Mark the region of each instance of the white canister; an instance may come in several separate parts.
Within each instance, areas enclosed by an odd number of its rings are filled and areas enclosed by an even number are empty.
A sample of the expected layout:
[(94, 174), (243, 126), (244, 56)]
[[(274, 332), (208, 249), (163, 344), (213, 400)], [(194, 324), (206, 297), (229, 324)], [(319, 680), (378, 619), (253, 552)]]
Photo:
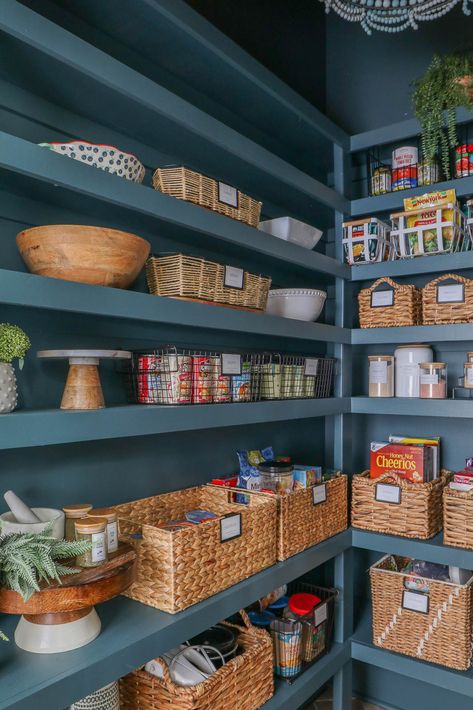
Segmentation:
[(401, 397), (418, 398), (420, 395), (420, 363), (424, 362), (428, 363), (433, 361), (433, 353), (432, 349), (429, 345), (421, 344), (415, 344), (413, 345), (402, 345), (395, 349), (395, 397)]

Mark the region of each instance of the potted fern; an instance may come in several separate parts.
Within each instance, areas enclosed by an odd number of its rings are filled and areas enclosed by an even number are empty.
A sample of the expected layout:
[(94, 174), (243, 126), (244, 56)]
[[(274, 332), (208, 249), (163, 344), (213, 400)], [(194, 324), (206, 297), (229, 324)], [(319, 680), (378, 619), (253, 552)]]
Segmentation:
[(17, 403), (17, 393), (15, 372), (12, 364), (14, 359), (18, 359), (20, 371), (22, 369), (24, 358), (31, 345), (29, 338), (23, 330), (17, 326), (6, 323), (0, 323), (0, 414), (8, 413), (14, 410)]
[[(60, 582), (60, 578), (65, 575), (79, 573), (79, 569), (65, 565), (63, 561), (79, 556), (90, 549), (90, 543), (85, 541), (73, 541), (59, 540), (52, 536), (52, 524), (41, 533), (14, 533), (4, 534), (0, 532), (0, 586), (18, 592), (25, 602), (36, 592), (40, 591), (40, 581)], [(6, 636), (0, 631), (0, 639), (8, 640)]]
[(441, 56), (436, 54), (423, 77), (414, 83), (413, 104), (415, 114), (421, 125), (422, 131), (422, 150), (424, 160), (431, 164), (438, 156), (446, 179), (450, 179), (450, 151), (458, 145), (456, 117), (456, 108), (463, 107), (473, 111), (473, 53), (457, 54)]

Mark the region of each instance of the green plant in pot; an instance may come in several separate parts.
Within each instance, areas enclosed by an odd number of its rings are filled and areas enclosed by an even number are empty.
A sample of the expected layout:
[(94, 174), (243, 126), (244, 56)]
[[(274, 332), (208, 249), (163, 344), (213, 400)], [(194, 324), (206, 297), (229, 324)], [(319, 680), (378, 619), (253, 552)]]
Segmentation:
[[(90, 549), (91, 543), (84, 541), (73, 541), (59, 540), (52, 536), (52, 524), (41, 533), (13, 533), (3, 534), (0, 530), (0, 587), (5, 587), (19, 593), (25, 602), (36, 592), (40, 591), (40, 582), (60, 582), (60, 578), (65, 575), (79, 573), (79, 569), (63, 564), (63, 560), (69, 560), (85, 553)], [(0, 639), (8, 640), (6, 636), (0, 631)]]
[(17, 326), (6, 323), (0, 323), (0, 414), (9, 413), (15, 409), (17, 402), (17, 397), (16, 378), (12, 360), (18, 359), (20, 371), (22, 369), (24, 358), (31, 345), (29, 338), (23, 330)]
[(456, 109), (463, 106), (473, 111), (473, 53), (460, 53), (442, 56), (436, 54), (423, 77), (414, 83), (413, 102), (414, 112), (422, 127), (422, 151), (424, 160), (430, 163), (437, 158), (440, 162), (446, 179), (451, 178), (450, 163), (451, 150), (458, 145), (456, 117)]

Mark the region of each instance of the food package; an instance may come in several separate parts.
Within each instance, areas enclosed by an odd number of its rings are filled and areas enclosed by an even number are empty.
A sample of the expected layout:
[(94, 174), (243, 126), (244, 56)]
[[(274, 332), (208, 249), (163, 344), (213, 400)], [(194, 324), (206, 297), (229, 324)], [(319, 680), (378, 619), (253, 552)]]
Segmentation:
[(265, 461), (270, 461), (274, 460), (274, 452), (271, 446), (261, 450), (242, 450), (237, 452), (240, 466), (240, 471), (238, 479), (238, 487), (243, 489), (252, 490), (259, 490), (261, 480), (257, 465)]
[(293, 483), (294, 490), (309, 488), (322, 481), (322, 468), (317, 466), (305, 466), (294, 464)]
[[(424, 253), (432, 253), (442, 250), (437, 238), (437, 230), (435, 226), (437, 221), (437, 209), (441, 206), (441, 222), (451, 222), (460, 220), (454, 210), (443, 206), (456, 204), (456, 194), (454, 188), (403, 199), (405, 212), (412, 212), (412, 215), (407, 215), (407, 228), (420, 227)], [(450, 226), (442, 227), (443, 251), (451, 251), (454, 239), (454, 228)], [(416, 255), (422, 253), (419, 244), (419, 232), (408, 232), (408, 238), (411, 254)], [(433, 225), (431, 229), (425, 228), (429, 225)]]
[(387, 442), (371, 442), (370, 451), (370, 478), (377, 478), (387, 473), (396, 474), (400, 477), (413, 483), (421, 483), (430, 481), (433, 477), (433, 455), (431, 446), (391, 444)]
[(423, 438), (413, 437), (408, 437), (393, 435), (389, 435), (389, 443), (408, 445), (424, 445), (432, 447), (433, 465), (433, 478), (435, 479), (439, 477), (440, 473), (440, 437)]

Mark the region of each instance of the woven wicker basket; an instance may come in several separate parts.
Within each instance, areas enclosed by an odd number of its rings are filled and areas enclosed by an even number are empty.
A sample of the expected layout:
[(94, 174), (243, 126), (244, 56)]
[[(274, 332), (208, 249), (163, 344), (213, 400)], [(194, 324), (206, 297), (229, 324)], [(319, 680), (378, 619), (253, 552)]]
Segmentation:
[[(373, 283), (371, 287), (361, 290), (358, 296), (360, 328), (371, 328), (401, 326), (409, 326), (421, 324), (422, 320), (422, 300), (421, 291), (413, 285), (405, 285), (397, 283), (388, 277), (382, 277)], [(382, 284), (386, 284), (393, 289), (392, 305), (382, 306), (372, 306), (372, 293)]]
[[(423, 324), (441, 324), (464, 323), (473, 322), (473, 281), (457, 274), (445, 274), (427, 283), (422, 290), (423, 320)], [(437, 288), (445, 281), (453, 281), (463, 286), (464, 302), (437, 303)]]
[(158, 257), (151, 255), (146, 264), (146, 274), (149, 291), (154, 295), (202, 300), (222, 304), (264, 311), (266, 307), (271, 282), (270, 278), (244, 272), (242, 289), (225, 286), (225, 266), (202, 258), (178, 254)]
[[(459, 670), (465, 670), (470, 667), (472, 647), (471, 638), (473, 618), (472, 603), (472, 579), (465, 585), (458, 585), (429, 579), (425, 581), (429, 589), (428, 595), (427, 614), (404, 607), (403, 602), (407, 575), (387, 569), (389, 565), (387, 556), (370, 568), (372, 603), (372, 613), (373, 643), (379, 647)], [(410, 558), (395, 558), (402, 567)]]
[[(229, 502), (231, 495), (229, 489), (210, 485), (185, 489), (115, 506), (120, 522), (121, 538), (134, 546), (138, 555), (136, 579), (125, 594), (135, 600), (171, 613), (175, 613), (203, 600), (276, 563), (277, 559), (276, 530), (277, 502), (270, 497), (253, 497), (248, 506)], [(241, 514), (241, 536), (221, 542), (221, 520), (215, 520), (173, 531), (155, 527), (156, 525), (184, 518), (186, 512), (197, 509), (209, 510), (221, 516)]]
[[(442, 495), (444, 487), (451, 476), (450, 472), (443, 471), (439, 478), (427, 483), (413, 484), (401, 479), (395, 474), (386, 474), (374, 479), (369, 478), (369, 470), (361, 474), (352, 476), (352, 485), (351, 520), (353, 527), (404, 537), (422, 539), (428, 539), (436, 535), (442, 528)], [(400, 487), (400, 503), (390, 503), (376, 500), (376, 486), (388, 479)]]
[(297, 490), (287, 495), (279, 495), (245, 490), (244, 493), (253, 496), (260, 496), (276, 498), (278, 502), (278, 560), (282, 561), (347, 529), (348, 525), (348, 502), (347, 498), (348, 480), (347, 475), (341, 475), (325, 483), (326, 501), (314, 504), (312, 488)]
[(447, 486), (444, 490), (443, 497), (444, 544), (469, 549), (473, 549), (473, 490), (467, 491), (460, 491), (451, 489)]
[(235, 189), (236, 197), (236, 208), (219, 199), (219, 187), (220, 183), (212, 178), (183, 166), (175, 167), (158, 168), (153, 175), (153, 187), (157, 190), (182, 200), (189, 201), (255, 227), (259, 224), (262, 203)]
[(141, 669), (137, 669), (120, 680), (120, 707), (124, 710), (211, 710), (256, 710), (272, 697), (274, 690), (272, 640), (266, 631), (252, 627), (245, 612), (241, 612), (245, 626), (240, 628), (222, 621), (227, 626), (238, 629), (240, 653), (203, 682), (193, 687), (184, 687), (176, 685), (172, 680), (166, 663), (162, 661), (163, 679), (156, 677)]

